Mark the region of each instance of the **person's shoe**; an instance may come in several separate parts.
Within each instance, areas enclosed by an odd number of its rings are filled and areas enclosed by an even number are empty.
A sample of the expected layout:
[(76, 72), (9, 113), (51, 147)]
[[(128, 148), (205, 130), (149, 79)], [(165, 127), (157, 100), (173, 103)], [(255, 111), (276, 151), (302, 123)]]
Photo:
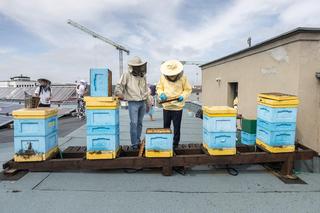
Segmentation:
[(178, 144), (173, 144), (173, 148), (174, 150), (178, 148)]
[(140, 146), (140, 144), (134, 144), (133, 146), (132, 144), (132, 149), (135, 150), (139, 150)]

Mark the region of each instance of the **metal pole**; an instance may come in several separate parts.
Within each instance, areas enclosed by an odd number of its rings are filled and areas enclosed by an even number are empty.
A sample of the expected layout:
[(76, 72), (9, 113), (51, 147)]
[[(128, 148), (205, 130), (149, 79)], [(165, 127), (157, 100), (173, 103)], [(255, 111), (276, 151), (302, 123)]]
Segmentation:
[(119, 49), (119, 74), (120, 74), (119, 78), (122, 76), (123, 72), (123, 53), (121, 49)]

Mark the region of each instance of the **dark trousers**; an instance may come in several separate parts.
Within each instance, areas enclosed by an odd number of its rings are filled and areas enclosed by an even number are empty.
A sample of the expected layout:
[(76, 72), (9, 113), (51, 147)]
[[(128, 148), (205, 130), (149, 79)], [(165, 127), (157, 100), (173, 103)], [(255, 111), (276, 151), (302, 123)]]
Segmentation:
[(180, 132), (182, 116), (182, 110), (177, 111), (169, 110), (163, 110), (163, 116), (164, 124), (164, 128), (170, 128), (171, 124), (171, 120), (173, 122), (174, 130), (174, 132), (173, 145), (176, 146), (179, 144), (180, 140)]
[(39, 106), (40, 107), (50, 107), (52, 105), (48, 104), (44, 104), (40, 103)]

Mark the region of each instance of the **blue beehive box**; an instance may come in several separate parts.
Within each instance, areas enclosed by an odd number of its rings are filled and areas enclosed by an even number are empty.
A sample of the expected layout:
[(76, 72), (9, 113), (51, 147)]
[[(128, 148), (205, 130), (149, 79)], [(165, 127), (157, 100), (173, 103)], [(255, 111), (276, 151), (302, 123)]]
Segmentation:
[(37, 154), (43, 154), (48, 152), (52, 149), (58, 146), (58, 137), (55, 131), (52, 133), (46, 136), (33, 136), (29, 135), (29, 136), (14, 137), (14, 150), (16, 154), (32, 153)]
[(87, 135), (93, 135), (110, 134), (119, 134), (119, 125), (104, 125), (106, 126), (101, 125), (98, 125), (94, 126), (87, 126)]
[(168, 133), (156, 133), (148, 134), (148, 132), (145, 136), (146, 144), (145, 143), (145, 148), (146, 150), (150, 150), (165, 151), (172, 150), (173, 146), (173, 135), (172, 133), (166, 134)]
[(256, 134), (246, 133), (248, 132), (242, 131), (241, 132), (241, 143), (247, 145), (255, 145), (256, 141)]
[(94, 97), (108, 96), (109, 95), (108, 92), (109, 85), (108, 84), (108, 69), (106, 68), (102, 69), (100, 68), (96, 68), (94, 69), (90, 69), (90, 95)]
[(58, 152), (58, 135), (57, 137), (58, 123), (57, 114), (58, 110), (54, 108), (25, 108), (19, 110), (13, 111), (14, 121), (14, 148), (15, 154), (14, 159), (16, 162), (41, 161), (45, 160), (51, 157)]
[(289, 146), (294, 145), (295, 141), (295, 131), (284, 130), (280, 131), (271, 131), (264, 128), (258, 125), (257, 128), (257, 139), (258, 139), (266, 144), (270, 146)]
[(273, 108), (268, 106), (262, 105), (258, 105), (257, 112), (257, 117), (260, 119), (270, 122), (274, 123), (279, 122), (283, 122), (292, 123), (296, 122), (297, 112), (297, 108)]
[(295, 131), (296, 127), (296, 123), (294, 122), (269, 122), (258, 118), (257, 121), (257, 125), (261, 127), (270, 131), (287, 131), (285, 130), (291, 131)]
[(53, 116), (48, 118), (42, 119), (15, 119), (14, 122), (14, 135), (17, 136), (45, 136), (57, 131), (58, 127), (58, 123), (57, 116)]
[(207, 130), (209, 132), (236, 132), (236, 117), (210, 117), (206, 115), (204, 115), (203, 118), (203, 128)]
[(209, 132), (205, 129), (203, 129), (203, 138), (204, 142), (208, 147), (209, 148), (215, 149), (230, 148), (235, 148), (236, 144), (236, 132)]
[(90, 126), (95, 126), (108, 125), (106, 126), (113, 125), (118, 125), (119, 123), (119, 110), (117, 109), (113, 110), (86, 110), (87, 120), (87, 125)]
[(114, 134), (112, 135), (88, 135), (87, 138), (87, 151), (91, 152), (104, 151), (117, 151), (119, 147), (119, 134)]

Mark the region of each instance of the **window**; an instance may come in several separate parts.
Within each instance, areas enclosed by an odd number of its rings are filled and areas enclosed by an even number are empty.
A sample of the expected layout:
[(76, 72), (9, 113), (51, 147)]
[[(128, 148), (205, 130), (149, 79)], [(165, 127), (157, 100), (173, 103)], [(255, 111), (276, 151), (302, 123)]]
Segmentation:
[(238, 82), (228, 82), (228, 106), (233, 107), (234, 107), (234, 101), (238, 96)]

